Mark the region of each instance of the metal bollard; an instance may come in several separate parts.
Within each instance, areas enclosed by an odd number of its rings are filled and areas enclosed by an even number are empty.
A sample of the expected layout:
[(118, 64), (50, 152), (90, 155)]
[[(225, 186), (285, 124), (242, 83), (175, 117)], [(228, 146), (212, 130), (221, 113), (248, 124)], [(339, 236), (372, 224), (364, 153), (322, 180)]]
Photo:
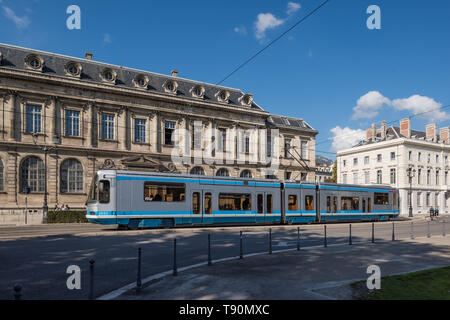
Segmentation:
[(243, 233), (244, 232), (240, 231), (240, 259), (243, 259)]
[(411, 222), (411, 239), (414, 239), (414, 229), (413, 222)]
[(20, 285), (15, 285), (14, 288), (14, 299), (17, 300), (21, 300), (22, 292), (21, 294), (22, 288)]
[(272, 254), (272, 231), (270, 227), (269, 232), (269, 254)]
[(89, 296), (89, 300), (93, 300), (94, 298), (94, 268), (95, 260), (91, 260), (89, 261), (90, 265), (90, 285)]
[(208, 266), (211, 266), (212, 265), (211, 252), (211, 235), (209, 232), (208, 237)]
[(430, 238), (431, 237), (430, 230), (430, 221), (428, 221), (427, 224), (427, 238)]
[(372, 223), (372, 241), (370, 242), (375, 243), (374, 228), (374, 223)]
[(392, 241), (395, 241), (395, 222), (393, 222), (392, 225)]
[(297, 239), (297, 251), (300, 251), (300, 229), (298, 226)]
[(327, 247), (327, 227), (325, 224), (324, 229), (324, 247)]
[(349, 245), (352, 245), (352, 226), (353, 225), (349, 224)]
[(140, 293), (142, 288), (141, 271), (141, 248), (138, 248), (138, 267), (137, 274), (136, 291), (138, 293)]
[(173, 276), (177, 276), (178, 275), (177, 266), (177, 256), (176, 252), (177, 246), (177, 241), (178, 240), (174, 239), (174, 249), (173, 266)]

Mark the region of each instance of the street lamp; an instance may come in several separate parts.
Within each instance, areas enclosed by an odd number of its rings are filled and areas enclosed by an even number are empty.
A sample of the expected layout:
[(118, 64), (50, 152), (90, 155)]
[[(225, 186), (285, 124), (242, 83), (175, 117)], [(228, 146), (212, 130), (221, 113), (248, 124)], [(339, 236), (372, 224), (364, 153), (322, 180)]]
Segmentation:
[(410, 167), (407, 169), (407, 173), (409, 180), (410, 185), (409, 198), (409, 217), (411, 218), (413, 217), (412, 208), (412, 179), (415, 175), (416, 170), (414, 168)]
[[(37, 145), (38, 134), (33, 134), (33, 140), (34, 144), (40, 148), (44, 153), (44, 190), (43, 211), (43, 224), (47, 223), (48, 204), (47, 197), (47, 156), (48, 152), (56, 148), (56, 146), (41, 146)], [(55, 137), (54, 141), (56, 144), (57, 140)]]

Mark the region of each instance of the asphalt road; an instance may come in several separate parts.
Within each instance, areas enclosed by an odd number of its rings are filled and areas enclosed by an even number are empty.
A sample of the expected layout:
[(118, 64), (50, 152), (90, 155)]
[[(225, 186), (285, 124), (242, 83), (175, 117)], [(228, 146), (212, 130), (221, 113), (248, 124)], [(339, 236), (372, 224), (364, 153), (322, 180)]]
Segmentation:
[[(0, 299), (13, 299), (13, 285), (20, 284), (23, 288), (23, 299), (87, 299), (89, 294), (89, 260), (95, 260), (94, 279), (94, 296), (98, 297), (130, 283), (136, 281), (138, 247), (142, 248), (142, 277), (170, 270), (173, 266), (173, 240), (177, 238), (177, 267), (181, 267), (207, 261), (207, 235), (211, 234), (211, 250), (213, 259), (238, 256), (240, 252), (240, 231), (243, 231), (243, 250), (245, 254), (269, 251), (269, 229), (272, 229), (272, 250), (295, 248), (297, 244), (297, 231), (300, 227), (300, 247), (324, 246), (324, 225), (281, 226), (178, 229), (170, 229), (131, 231), (121, 231), (105, 226), (72, 224), (70, 225), (54, 225), (27, 227), (10, 227), (0, 228)], [(414, 237), (427, 237), (428, 231), (432, 237), (443, 235), (444, 227), (446, 234), (450, 233), (450, 222), (434, 221), (429, 224), (423, 220), (414, 221)], [(327, 245), (336, 244), (349, 245), (349, 224), (327, 224)], [(352, 225), (352, 243), (370, 242), (372, 237), (372, 223), (358, 223)], [(81, 269), (81, 290), (68, 290), (66, 284), (69, 275), (66, 271), (69, 265), (78, 265)], [(393, 222), (375, 223), (375, 242), (392, 241)], [(411, 221), (394, 222), (395, 240), (411, 238)]]

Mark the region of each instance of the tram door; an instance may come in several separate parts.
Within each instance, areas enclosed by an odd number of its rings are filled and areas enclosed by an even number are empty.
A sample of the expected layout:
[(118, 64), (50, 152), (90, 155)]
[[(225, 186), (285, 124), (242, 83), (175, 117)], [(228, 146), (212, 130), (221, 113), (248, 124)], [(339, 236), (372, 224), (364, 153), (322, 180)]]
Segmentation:
[(257, 196), (257, 210), (258, 216), (263, 216), (263, 219), (258, 219), (266, 222), (271, 220), (270, 216), (273, 212), (273, 195), (274, 194), (265, 192), (263, 193), (258, 193)]
[(213, 223), (213, 220), (211, 216), (212, 215), (213, 205), (212, 191), (208, 190), (203, 190), (202, 193), (203, 206), (201, 207), (203, 208), (202, 213), (202, 223)]

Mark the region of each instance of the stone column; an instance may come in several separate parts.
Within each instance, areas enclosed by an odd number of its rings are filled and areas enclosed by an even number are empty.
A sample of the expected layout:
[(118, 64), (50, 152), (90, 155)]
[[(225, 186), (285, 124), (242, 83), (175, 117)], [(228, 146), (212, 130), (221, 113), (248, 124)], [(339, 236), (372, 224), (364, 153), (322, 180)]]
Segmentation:
[(58, 195), (60, 191), (59, 188), (60, 184), (59, 165), (59, 155), (51, 152), (49, 153), (47, 159), (47, 182), (48, 202), (49, 210), (53, 209), (54, 205), (58, 203)]
[(18, 204), (18, 186), (20, 179), (19, 175), (20, 173), (18, 159), (18, 154), (15, 152), (8, 152), (8, 157), (7, 164), (5, 167), (5, 172), (6, 182), (5, 189), (8, 194), (8, 204)]

